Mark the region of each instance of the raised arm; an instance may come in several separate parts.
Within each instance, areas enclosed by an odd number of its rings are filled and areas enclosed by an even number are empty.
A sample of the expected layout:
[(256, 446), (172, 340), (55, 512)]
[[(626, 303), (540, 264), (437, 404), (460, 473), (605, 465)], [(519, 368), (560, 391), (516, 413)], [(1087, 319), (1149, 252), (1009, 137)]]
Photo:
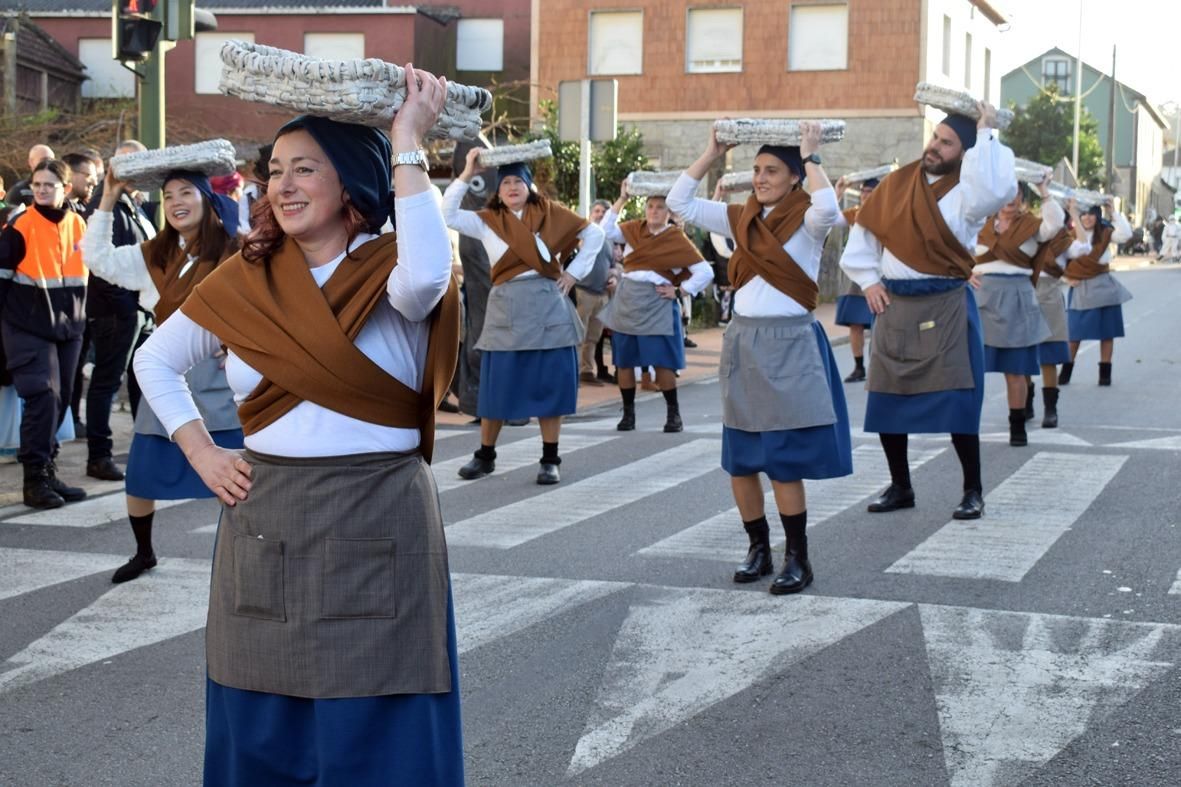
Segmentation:
[(1017, 190), (1014, 155), (1012, 150), (1000, 142), (994, 130), (996, 109), (986, 103), (981, 103), (976, 144), (964, 154), (961, 167), (960, 181), (964, 217), (971, 222), (979, 222), (996, 212), (1005, 204), (1013, 200)]
[(1112, 219), (1113, 226), (1112, 243), (1121, 244), (1125, 243), (1131, 239), (1133, 234), (1132, 228), (1125, 217), (1121, 213), (1115, 212)]
[[(156, 289), (149, 274), (141, 243), (118, 247), (113, 245), (113, 231), (114, 213), (101, 206), (91, 216), (80, 246), (84, 262), (89, 270), (102, 279), (121, 288), (147, 293), (155, 294)], [(107, 202), (104, 192), (103, 205)]]
[(667, 196), (666, 203), (669, 209), (684, 221), (695, 224), (708, 231), (718, 233), (727, 238), (733, 237), (730, 229), (726, 204), (718, 201), (699, 199), (694, 196), (699, 184), (715, 161), (722, 157), (733, 146), (720, 143), (717, 139), (715, 130), (711, 126), (710, 135), (705, 149), (701, 156), (681, 174)]
[(812, 193), (810, 206), (805, 213), (804, 222), (805, 231), (816, 240), (823, 240), (834, 226), (844, 220), (839, 208), (834, 190), (830, 186)]
[(625, 243), (625, 239), (619, 228), (618, 223), (619, 216), (616, 207), (612, 207), (604, 215), (599, 224), (600, 229), (602, 229), (606, 240), (615, 243)]
[(480, 148), (474, 148), (468, 152), (464, 168), (456, 179), (445, 189), (443, 201), (443, 216), (448, 227), (472, 238), (481, 239), (486, 231), (486, 225), (476, 212), (462, 209), (460, 205), (470, 186), (472, 178), (482, 170), (479, 161)]
[(391, 305), (407, 319), (416, 322), (426, 319), (447, 290), (451, 274), (452, 253), (449, 235), (443, 220), (438, 191), (432, 187), (426, 191), (395, 199), (395, 213), (399, 264), (391, 271), (387, 284), (387, 296)]
[[(1048, 191), (1043, 191), (1042, 208), (1041, 216), (1042, 220), (1036, 239), (1040, 243), (1048, 241), (1055, 237), (1065, 224), (1065, 212), (1058, 202), (1049, 197)], [(1045, 188), (1044, 183), (1041, 189)]]

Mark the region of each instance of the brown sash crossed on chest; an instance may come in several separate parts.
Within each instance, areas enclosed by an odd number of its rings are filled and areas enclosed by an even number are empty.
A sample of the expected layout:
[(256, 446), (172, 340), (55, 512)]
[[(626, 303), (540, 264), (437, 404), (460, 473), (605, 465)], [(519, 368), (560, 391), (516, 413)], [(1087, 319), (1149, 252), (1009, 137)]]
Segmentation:
[(728, 217), (736, 247), (730, 257), (727, 270), (729, 278), (736, 291), (757, 276), (762, 278), (775, 288), (811, 311), (817, 307), (819, 292), (818, 285), (784, 249), (784, 245), (803, 224), (806, 212), (811, 204), (810, 196), (802, 189), (797, 188), (789, 194), (766, 216), (762, 215), (763, 207), (752, 194), (744, 204), (727, 205)]
[(254, 434), (277, 420), (305, 400), (357, 419), (382, 426), (419, 429), (421, 453), (429, 463), (433, 450), (435, 411), (449, 385), (458, 357), (459, 323), (459, 295), (455, 278), (429, 318), (429, 337), (421, 394), (388, 374), (353, 344), (371, 313), (386, 296), (387, 280), (397, 263), (396, 235), (390, 232), (364, 244), (346, 256), (323, 287), (318, 287), (297, 244), (289, 238), (266, 262), (248, 263), (239, 253), (222, 264), (197, 286), (180, 310), (215, 336), (264, 378), (238, 409), (245, 435)]
[(1091, 251), (1085, 255), (1068, 261), (1065, 271), (1065, 277), (1076, 280), (1087, 280), (1110, 272), (1109, 266), (1100, 264), (1099, 261), (1110, 245), (1114, 227), (1104, 223), (1095, 234)]
[(161, 324), (181, 306), (195, 287), (217, 268), (220, 263), (232, 256), (237, 251), (236, 244), (227, 244), (227, 251), (219, 261), (201, 258), (188, 265), (188, 256), (184, 250), (178, 247), (168, 258), (163, 268), (149, 261), (154, 257), (149, 248), (160, 236), (156, 238), (144, 243), (144, 254), (149, 275), (159, 295), (159, 299), (153, 311), (156, 324)]
[(1055, 279), (1060, 278), (1063, 274), (1063, 270), (1057, 262), (1057, 258), (1067, 251), (1075, 239), (1074, 233), (1070, 229), (1063, 228), (1050, 240), (1039, 245), (1038, 250), (1034, 257), (1034, 269), (1038, 274), (1043, 273)]
[(996, 229), (997, 215), (990, 216), (978, 236), (978, 243), (987, 247), (987, 251), (974, 257), (976, 264), (998, 261), (1004, 262), (1034, 271), (1033, 283), (1036, 284), (1037, 272), (1034, 266), (1034, 257), (1025, 253), (1020, 247), (1031, 238), (1035, 237), (1040, 229), (1041, 219), (1029, 213), (1023, 213), (1012, 220), (1004, 232), (998, 233)]
[(970, 279), (974, 258), (949, 228), (938, 207), (938, 202), (959, 183), (960, 166), (930, 184), (919, 159), (886, 176), (874, 191), (874, 197), (866, 202), (857, 213), (856, 222), (871, 232), (892, 254), (909, 267), (924, 274), (962, 279)]
[[(540, 197), (537, 202), (527, 203), (520, 219), (508, 208), (484, 209), (477, 214), (509, 248), (492, 266), (492, 286), (503, 283), (521, 274), (531, 270), (544, 277), (556, 280), (560, 277), (563, 267), (558, 258), (569, 254), (576, 242), (578, 234), (588, 225), (588, 221), (553, 201)], [(535, 239), (538, 234), (550, 253), (552, 262), (543, 261)]]
[(650, 271), (658, 273), (677, 286), (692, 277), (687, 268), (704, 259), (699, 251), (680, 228), (671, 225), (657, 234), (651, 234), (646, 221), (634, 220), (617, 225), (632, 251), (623, 261), (625, 271)]

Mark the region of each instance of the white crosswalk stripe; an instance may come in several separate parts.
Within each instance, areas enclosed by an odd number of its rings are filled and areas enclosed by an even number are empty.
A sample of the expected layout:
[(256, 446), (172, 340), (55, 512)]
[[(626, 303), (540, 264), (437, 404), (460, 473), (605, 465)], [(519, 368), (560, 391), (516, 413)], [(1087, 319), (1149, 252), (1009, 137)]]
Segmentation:
[[(809, 528), (813, 527), (844, 511), (853, 505), (880, 491), (888, 481), (889, 472), (881, 447), (865, 445), (855, 448), (853, 454), (854, 474), (843, 478), (809, 481), (805, 483), (808, 502)], [(638, 551), (639, 555), (661, 557), (682, 557), (732, 560), (737, 545), (742, 541), (741, 516), (735, 507), (672, 535)], [(946, 448), (912, 448), (909, 456), (912, 472), (943, 452)], [(765, 496), (765, 508), (769, 513), (773, 533), (780, 533), (773, 521), (776, 508), (773, 492)], [(781, 546), (784, 539), (778, 535), (773, 539), (773, 547)]]
[(70, 581), (94, 574), (112, 571), (127, 560), (127, 556), (12, 548), (0, 548), (0, 600), (19, 596), (45, 587)]
[[(15, 524), (64, 527), (91, 528), (127, 518), (126, 499), (123, 494), (110, 494), (98, 497), (94, 497), (56, 509), (32, 512), (4, 521)], [(155, 509), (160, 510), (189, 503), (191, 499), (157, 501)]]
[[(542, 453), (541, 439), (538, 437), (520, 440), (498, 446), (495, 464), (497, 475), (513, 471), (524, 467), (538, 464)], [(432, 466), (439, 492), (443, 493), (456, 488), (469, 486), (480, 481), (464, 480), (458, 476), (458, 470), (472, 458), (469, 454), (437, 463)], [(612, 435), (588, 435), (572, 434), (567, 432), (562, 434), (560, 449), (563, 456), (604, 443), (616, 437)]]
[[(616, 431), (618, 419), (611, 418), (583, 421), (563, 422), (563, 435), (570, 431)], [(693, 424), (689, 423), (684, 424), (684, 432), (690, 434), (714, 435), (720, 438), (722, 433), (722, 425), (719, 421)], [(663, 433), (663, 421), (659, 416), (648, 422), (643, 422), (638, 419), (636, 433)]]
[(702, 439), (683, 444), (566, 486), (465, 519), (446, 528), (448, 544), (508, 549), (608, 512), (686, 482), (719, 468), (719, 441)]
[(1129, 458), (1125, 455), (1093, 455), (1042, 452), (1036, 455), (986, 496), (986, 515), (984, 519), (967, 522), (953, 520), (888, 568), (887, 572), (1019, 582), (1028, 572), (1099, 496)]

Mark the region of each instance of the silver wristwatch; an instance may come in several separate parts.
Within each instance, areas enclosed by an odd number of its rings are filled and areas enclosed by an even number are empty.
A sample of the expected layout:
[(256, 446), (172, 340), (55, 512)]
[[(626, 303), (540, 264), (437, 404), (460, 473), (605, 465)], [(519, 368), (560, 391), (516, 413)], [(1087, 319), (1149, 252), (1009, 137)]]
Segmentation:
[(422, 148), (409, 152), (397, 153), (393, 159), (393, 167), (404, 165), (418, 166), (425, 172), (429, 172), (428, 160), (425, 152)]

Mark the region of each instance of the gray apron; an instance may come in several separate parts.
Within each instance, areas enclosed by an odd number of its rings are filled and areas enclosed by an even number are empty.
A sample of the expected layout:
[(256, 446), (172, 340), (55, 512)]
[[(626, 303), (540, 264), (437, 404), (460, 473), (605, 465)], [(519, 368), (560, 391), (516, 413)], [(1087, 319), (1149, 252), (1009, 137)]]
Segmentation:
[(476, 347), (482, 351), (511, 351), (544, 350), (578, 346), (582, 343), (584, 331), (575, 307), (569, 298), (563, 295), (553, 280), (538, 276), (512, 279), (491, 289), (488, 297), (483, 329)]
[[(186, 373), (185, 378), (207, 430), (211, 432), (241, 429), (236, 405), (223, 368), (224, 358), (208, 358), (198, 363)], [(152, 435), (170, 439), (169, 433), (158, 419), (145, 398), (137, 411), (134, 426), (135, 434)]]
[(1050, 329), (1041, 311), (1030, 277), (1022, 275), (986, 274), (981, 277), (981, 284), (976, 293), (982, 326), (984, 344), (996, 348), (1025, 348), (1038, 345), (1050, 337)]
[(968, 338), (968, 316), (966, 296), (962, 286), (952, 290), (931, 295), (909, 296), (890, 293), (890, 304), (874, 321), (874, 351), (871, 355), (866, 390), (876, 393), (910, 395), (975, 387), (970, 361)]
[(828, 376), (813, 327), (815, 316), (810, 314), (788, 317), (753, 318), (735, 315), (725, 329), (719, 369), (724, 426), (750, 432), (789, 430), (833, 424), (837, 422)]
[(245, 457), (254, 466), (249, 499), (223, 509), (214, 556), (206, 640), (209, 678), (220, 684), (236, 688), (306, 698), (332, 698), (450, 692), (447, 617), (449, 574), (443, 526), (433, 475), (417, 451), (305, 459), (264, 456), (247, 452)]
[(1059, 279), (1043, 274), (1036, 285), (1036, 293), (1039, 306), (1050, 330), (1050, 337), (1044, 341), (1056, 342), (1063, 342), (1068, 340), (1068, 333), (1065, 298), (1062, 292), (1062, 285)]
[(1112, 274), (1108, 273), (1080, 281), (1073, 289), (1069, 309), (1079, 311), (1095, 309), (1123, 304), (1131, 300), (1133, 296)]
[(631, 279), (624, 276), (614, 296), (602, 313), (600, 318), (603, 324), (614, 331), (637, 336), (675, 336), (673, 300), (661, 297), (656, 290), (656, 285), (650, 282)]

